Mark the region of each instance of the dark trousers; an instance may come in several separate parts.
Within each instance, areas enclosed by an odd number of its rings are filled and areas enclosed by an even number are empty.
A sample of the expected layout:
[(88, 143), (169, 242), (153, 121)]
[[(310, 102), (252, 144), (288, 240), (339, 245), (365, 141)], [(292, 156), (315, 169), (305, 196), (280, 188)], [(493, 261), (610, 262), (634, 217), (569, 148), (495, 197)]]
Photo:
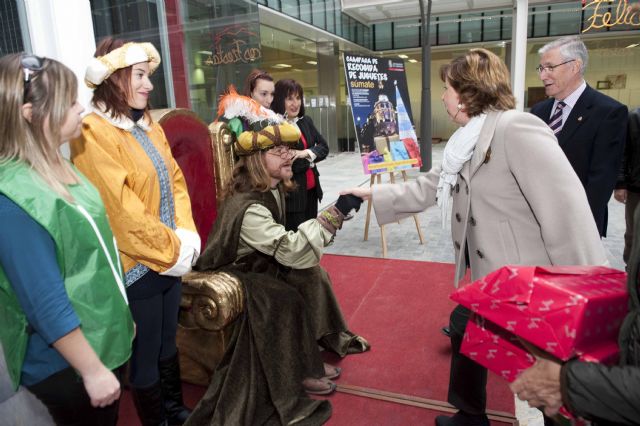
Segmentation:
[(459, 304), (452, 312), (450, 318), (450, 335), (452, 350), (450, 376), (448, 395), (448, 402), (460, 410), (470, 414), (484, 414), (486, 407), (486, 397), (487, 369), (478, 364), (460, 353), (460, 349), (462, 342), (465, 329), (470, 315), (470, 311)]
[(294, 212), (286, 212), (286, 222), (285, 226), (286, 230), (297, 231), (299, 225), (307, 220), (318, 217), (318, 201), (315, 188), (306, 191), (306, 203), (303, 210)]
[(173, 357), (177, 353), (176, 342), (176, 337), (179, 307), (181, 296), (181, 278), (164, 276), (150, 270), (143, 277), (127, 288), (127, 294), (133, 319), (136, 325), (136, 337), (133, 343), (133, 349), (130, 364), (129, 379), (131, 386), (138, 388), (145, 388), (158, 382), (159, 376), (158, 361)]
[[(119, 400), (104, 408), (93, 407), (84, 386), (83, 382), (74, 369), (70, 367), (56, 373), (34, 385), (27, 387), (46, 406), (56, 425), (73, 426), (89, 425), (104, 426), (116, 426), (118, 418)], [(121, 378), (121, 368), (113, 371), (119, 381)]]

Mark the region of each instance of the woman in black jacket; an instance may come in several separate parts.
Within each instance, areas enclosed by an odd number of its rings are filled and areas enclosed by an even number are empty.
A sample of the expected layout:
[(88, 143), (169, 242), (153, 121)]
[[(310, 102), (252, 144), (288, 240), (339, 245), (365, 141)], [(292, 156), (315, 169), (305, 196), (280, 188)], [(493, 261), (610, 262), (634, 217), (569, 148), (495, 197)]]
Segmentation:
[(329, 151), (328, 145), (325, 140), (315, 127), (312, 120), (305, 114), (303, 89), (299, 83), (291, 79), (283, 79), (276, 82), (274, 98), (271, 109), (277, 113), (281, 114), (291, 122), (298, 126), (302, 134), (301, 138), (295, 147), (294, 161), (292, 166), (293, 174), (293, 179), (296, 184), (296, 190), (289, 193), (286, 202), (286, 229), (296, 231), (300, 224), (318, 215), (318, 204), (322, 199), (323, 193), (320, 184), (316, 163), (325, 159)]

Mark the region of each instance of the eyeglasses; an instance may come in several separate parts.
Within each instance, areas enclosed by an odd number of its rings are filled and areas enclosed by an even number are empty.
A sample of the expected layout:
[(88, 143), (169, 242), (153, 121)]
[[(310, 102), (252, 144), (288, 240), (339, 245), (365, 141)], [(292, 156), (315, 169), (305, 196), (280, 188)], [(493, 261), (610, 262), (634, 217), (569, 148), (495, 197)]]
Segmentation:
[(537, 66), (536, 69), (538, 73), (542, 73), (543, 71), (552, 72), (554, 71), (554, 69), (568, 63), (576, 61), (574, 60), (576, 59), (573, 59), (566, 61), (556, 65), (546, 65), (548, 66), (541, 65)]
[(24, 75), (24, 81), (23, 102), (26, 97), (29, 86), (31, 80), (33, 75), (37, 72), (43, 70), (44, 66), (44, 59), (40, 57), (33, 55), (23, 55), (21, 58), (21, 65)]
[(273, 149), (267, 150), (267, 154), (276, 155), (280, 157), (282, 159), (289, 159), (293, 157), (293, 152), (290, 148), (286, 147), (287, 148), (281, 148), (281, 149), (277, 151)]

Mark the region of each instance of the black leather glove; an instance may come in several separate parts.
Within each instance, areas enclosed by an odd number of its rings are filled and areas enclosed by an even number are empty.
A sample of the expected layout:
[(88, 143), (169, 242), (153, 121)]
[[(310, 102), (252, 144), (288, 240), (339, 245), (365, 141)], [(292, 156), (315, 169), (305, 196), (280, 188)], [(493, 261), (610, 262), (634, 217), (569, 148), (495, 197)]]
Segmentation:
[(363, 199), (352, 194), (347, 194), (345, 195), (340, 195), (335, 205), (338, 210), (344, 215), (347, 216), (352, 209), (358, 211), (363, 201)]

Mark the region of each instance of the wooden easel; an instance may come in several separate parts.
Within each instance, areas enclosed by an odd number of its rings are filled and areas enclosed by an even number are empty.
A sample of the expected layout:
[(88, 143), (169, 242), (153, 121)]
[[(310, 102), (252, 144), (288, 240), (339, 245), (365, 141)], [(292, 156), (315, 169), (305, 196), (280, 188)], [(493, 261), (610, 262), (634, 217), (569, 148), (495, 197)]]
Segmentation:
[[(367, 241), (368, 239), (369, 226), (371, 217), (371, 211), (372, 205), (371, 200), (367, 200), (367, 211), (364, 234), (364, 240)], [(382, 249), (382, 257), (386, 259), (387, 253), (387, 248), (385, 232), (385, 225), (380, 225)], [(382, 173), (371, 173), (370, 186), (371, 188), (375, 183), (379, 184), (383, 183), (381, 177)], [(420, 244), (424, 244), (424, 238), (420, 227), (419, 220), (416, 214), (413, 215), (420, 242)], [(390, 174), (390, 183), (395, 183), (395, 172), (383, 172)], [(400, 171), (404, 182), (407, 181), (406, 171)]]

